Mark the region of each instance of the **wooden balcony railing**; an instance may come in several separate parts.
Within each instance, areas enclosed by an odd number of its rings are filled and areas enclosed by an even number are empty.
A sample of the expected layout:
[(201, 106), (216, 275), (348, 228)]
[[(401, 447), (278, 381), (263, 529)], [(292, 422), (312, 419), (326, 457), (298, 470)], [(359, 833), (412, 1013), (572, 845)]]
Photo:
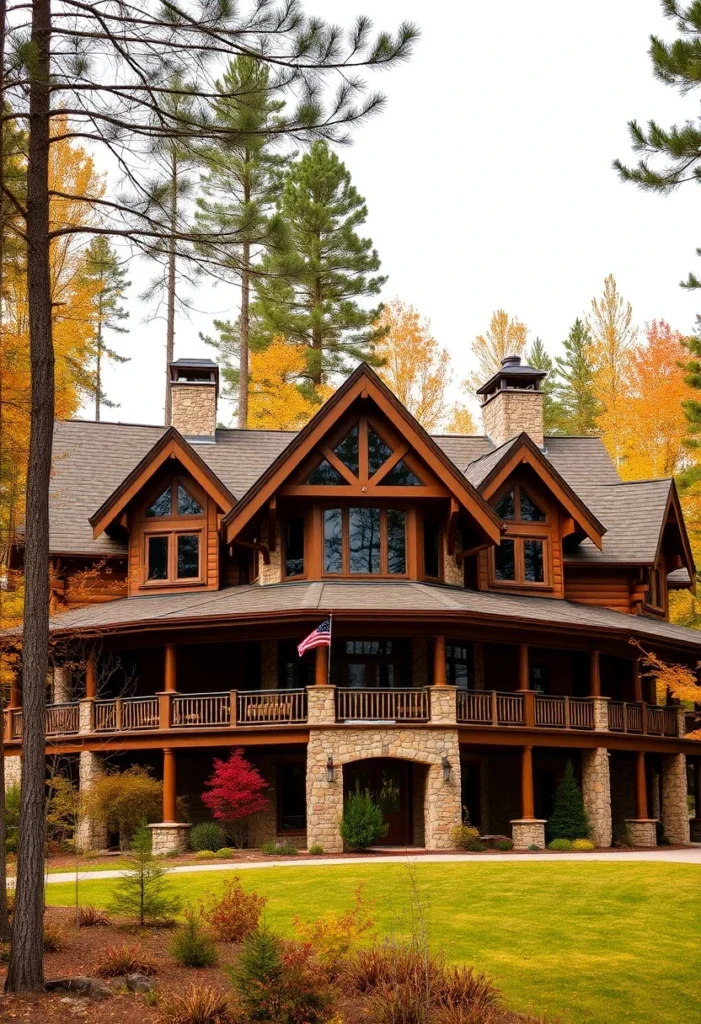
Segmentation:
[(338, 721), (368, 722), (425, 721), (429, 720), (429, 693), (427, 688), (401, 689), (337, 689), (336, 694), (336, 717)]
[(523, 693), (496, 693), (496, 720), (499, 725), (525, 725), (525, 698)]
[(524, 692), (510, 692), (457, 690), (457, 719), (458, 723), (504, 726), (523, 726), (528, 725), (526, 705), (527, 698), (533, 701), (532, 724), (538, 727), (587, 730), (594, 728), (594, 711), (592, 702), (589, 698), (553, 697), (538, 694), (526, 696)]
[(609, 701), (608, 706), (608, 722), (609, 730), (613, 732), (673, 736), (678, 734), (678, 723), (677, 708), (672, 706), (668, 707), (635, 703)]
[(48, 707), (46, 713), (46, 734), (50, 736), (57, 735), (69, 735), (78, 733), (80, 724), (79, 717), (79, 706), (74, 703), (64, 703), (62, 704), (54, 704)]
[(535, 725), (554, 728), (594, 729), (594, 711), (592, 701), (586, 698), (577, 698), (537, 695), (535, 699)]
[(307, 719), (307, 690), (283, 690), (281, 691), (254, 691), (238, 693), (237, 698), (238, 712), (238, 725), (304, 723)]
[(200, 727), (230, 725), (230, 693), (203, 694), (175, 696), (172, 701), (172, 727), (182, 727), (195, 726)]

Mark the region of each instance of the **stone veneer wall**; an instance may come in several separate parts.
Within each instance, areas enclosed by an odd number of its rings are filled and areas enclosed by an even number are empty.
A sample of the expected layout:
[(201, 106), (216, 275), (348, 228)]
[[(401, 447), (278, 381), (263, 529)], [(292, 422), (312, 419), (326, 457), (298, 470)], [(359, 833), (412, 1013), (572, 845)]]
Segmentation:
[(462, 560), (462, 537), (459, 531), (457, 531), (455, 541), (455, 555), (449, 555), (444, 544), (443, 549), (444, 581), (447, 584), (462, 587), (464, 586), (464, 568)]
[(599, 847), (610, 847), (612, 840), (611, 800), (609, 761), (608, 749), (602, 747), (582, 752), (582, 789), (584, 805), (590, 820), (592, 841)]
[[(343, 765), (353, 762), (373, 758), (395, 758), (413, 761), (427, 767), (423, 812), (425, 845), (429, 849), (451, 849), (450, 830), (461, 821), (461, 796), (460, 759), (457, 729), (428, 727), (418, 728), (355, 728), (311, 727), (307, 758), (307, 840), (309, 845), (321, 844), (326, 852), (342, 852), (342, 843), (339, 830), (343, 807)], [(442, 760), (444, 755), (448, 757), (452, 770), (450, 783), (443, 782)], [(335, 782), (327, 782), (326, 766), (329, 755), (334, 758)]]
[(19, 786), (21, 779), (21, 756), (6, 756), (4, 762), (4, 774), (5, 790), (15, 786)]
[[(106, 825), (94, 821), (87, 818), (80, 818), (76, 830), (76, 844), (78, 849), (83, 852), (106, 848), (108, 836)], [(104, 764), (101, 756), (91, 751), (83, 751), (79, 754), (79, 791), (83, 793), (89, 789), (96, 778), (100, 777), (104, 771)]]
[(687, 783), (686, 756), (682, 754), (662, 755), (662, 784), (661, 803), (662, 819), (665, 833), (673, 844), (685, 844), (689, 842), (690, 833), (687, 794)]
[(214, 437), (216, 429), (216, 388), (214, 384), (174, 383), (171, 387), (172, 410), (171, 423), (182, 435), (194, 437)]
[[(262, 553), (258, 553), (259, 584), (267, 585), (280, 583), (282, 578), (281, 537), (281, 528), (278, 520), (276, 528), (276, 544), (275, 551), (269, 551), (269, 563), (265, 564)], [(259, 535), (261, 544), (268, 545), (268, 523), (264, 520), (261, 524)]]
[(542, 446), (544, 439), (543, 410), (543, 393), (538, 391), (507, 389), (496, 392), (495, 396), (487, 401), (481, 408), (484, 430), (493, 443), (497, 446), (525, 431), (537, 445)]

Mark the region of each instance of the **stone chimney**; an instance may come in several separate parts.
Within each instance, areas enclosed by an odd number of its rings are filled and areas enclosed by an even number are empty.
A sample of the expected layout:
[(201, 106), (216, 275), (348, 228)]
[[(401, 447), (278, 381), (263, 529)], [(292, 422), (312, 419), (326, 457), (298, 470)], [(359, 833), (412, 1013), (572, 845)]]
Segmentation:
[(538, 446), (542, 448), (544, 441), (543, 408), (543, 393), (540, 389), (541, 382), (547, 375), (545, 371), (541, 371), (527, 365), (521, 365), (520, 356), (507, 356), (502, 359), (500, 369), (476, 393), (480, 397), (484, 431), (497, 447), (512, 438), (525, 431)]
[(169, 364), (172, 412), (171, 423), (189, 442), (214, 443), (215, 438), (219, 381), (219, 370), (217, 364), (208, 359), (180, 359)]

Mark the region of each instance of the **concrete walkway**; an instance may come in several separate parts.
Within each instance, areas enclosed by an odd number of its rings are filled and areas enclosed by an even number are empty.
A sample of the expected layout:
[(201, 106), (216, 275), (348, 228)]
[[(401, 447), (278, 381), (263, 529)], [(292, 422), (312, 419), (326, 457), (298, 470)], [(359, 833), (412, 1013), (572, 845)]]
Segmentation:
[[(409, 852), (403, 855), (366, 856), (354, 858), (294, 858), (249, 862), (229, 862), (183, 865), (170, 869), (173, 874), (187, 874), (205, 872), (242, 871), (271, 868), (354, 866), (360, 864), (395, 864), (462, 863), (466, 865), (485, 863), (529, 862), (542, 864), (554, 861), (577, 861), (677, 863), (701, 865), (701, 844), (689, 848), (672, 850), (657, 849), (648, 851), (638, 850), (593, 853), (550, 853), (543, 855), (529, 853), (519, 854), (487, 854), (483, 856), (468, 856), (452, 853), (415, 855)], [(123, 870), (81, 871), (79, 877), (81, 881), (120, 878)], [(46, 875), (47, 884), (71, 882), (75, 881), (75, 872), (60, 872)]]

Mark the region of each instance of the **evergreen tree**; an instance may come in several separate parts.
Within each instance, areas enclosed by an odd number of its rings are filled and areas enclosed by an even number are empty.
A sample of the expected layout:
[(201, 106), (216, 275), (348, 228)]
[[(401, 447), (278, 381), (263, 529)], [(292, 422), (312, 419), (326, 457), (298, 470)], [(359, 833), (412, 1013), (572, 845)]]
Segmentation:
[(168, 891), (166, 879), (168, 869), (159, 864), (152, 852), (151, 834), (145, 819), (138, 828), (131, 842), (131, 849), (133, 866), (125, 871), (117, 883), (112, 900), (112, 909), (121, 915), (136, 917), (142, 927), (148, 921), (156, 921), (168, 919), (180, 910), (180, 899)]
[(562, 414), (561, 433), (578, 436), (596, 435), (596, 420), (599, 410), (599, 403), (594, 392), (594, 367), (592, 359), (592, 338), (586, 324), (578, 317), (573, 324), (563, 344), (565, 355), (556, 359), (555, 380), (555, 392)]
[(377, 274), (381, 263), (370, 239), (360, 237), (357, 230), (367, 219), (367, 206), (351, 182), (350, 173), (324, 141), (316, 141), (304, 156), (293, 164), (286, 179), (279, 208), (290, 234), (290, 251), (270, 252), (262, 262), (262, 276), (256, 280), (255, 312), (271, 337), (278, 335), (293, 343), (306, 346), (307, 364), (306, 377), (311, 395), (318, 399), (322, 387), (332, 374), (348, 374), (352, 360), (365, 360), (376, 365), (375, 344), (385, 333), (384, 328), (374, 325), (382, 307), (368, 308), (358, 301), (378, 294), (386, 278)]
[(126, 278), (126, 272), (109, 240), (104, 236), (96, 236), (85, 250), (83, 277), (98, 283), (99, 287), (92, 299), (92, 317), (95, 334), (95, 381), (94, 385), (95, 419), (99, 422), (101, 404), (113, 409), (116, 405), (106, 397), (102, 384), (102, 366), (104, 358), (123, 363), (130, 360), (106, 345), (104, 333), (106, 329), (119, 333), (127, 333), (128, 329), (120, 325), (130, 315), (120, 303), (131, 283)]
[(575, 775), (572, 762), (568, 761), (566, 765), (564, 774), (558, 785), (555, 796), (553, 811), (547, 823), (547, 831), (551, 839), (569, 839), (588, 838), (590, 833), (590, 824), (584, 805), (580, 787)]
[[(284, 102), (271, 94), (269, 69), (251, 57), (243, 55), (230, 63), (217, 88), (221, 95), (213, 103), (213, 121), (228, 132), (205, 149), (204, 160), (208, 172), (203, 181), (203, 195), (198, 201), (197, 219), (199, 226), (213, 232), (224, 231), (232, 233), (236, 239), (213, 257), (227, 277), (240, 281), (240, 311), (235, 332), (236, 368), (229, 380), (236, 385), (238, 401), (238, 426), (245, 429), (248, 419), (249, 350), (255, 350), (250, 334), (250, 289), (254, 267), (265, 250), (284, 246), (285, 234), (282, 219), (272, 213), (287, 158), (273, 151), (278, 141), (277, 130)], [(231, 362), (234, 331), (229, 323), (219, 325), (220, 340), (211, 342)]]
[(536, 369), (546, 372), (548, 376), (543, 380), (541, 387), (544, 397), (543, 404), (544, 432), (546, 436), (562, 432), (562, 421), (563, 417), (561, 405), (557, 398), (557, 386), (554, 377), (554, 363), (541, 338), (537, 336), (532, 343), (526, 355), (526, 362)]

